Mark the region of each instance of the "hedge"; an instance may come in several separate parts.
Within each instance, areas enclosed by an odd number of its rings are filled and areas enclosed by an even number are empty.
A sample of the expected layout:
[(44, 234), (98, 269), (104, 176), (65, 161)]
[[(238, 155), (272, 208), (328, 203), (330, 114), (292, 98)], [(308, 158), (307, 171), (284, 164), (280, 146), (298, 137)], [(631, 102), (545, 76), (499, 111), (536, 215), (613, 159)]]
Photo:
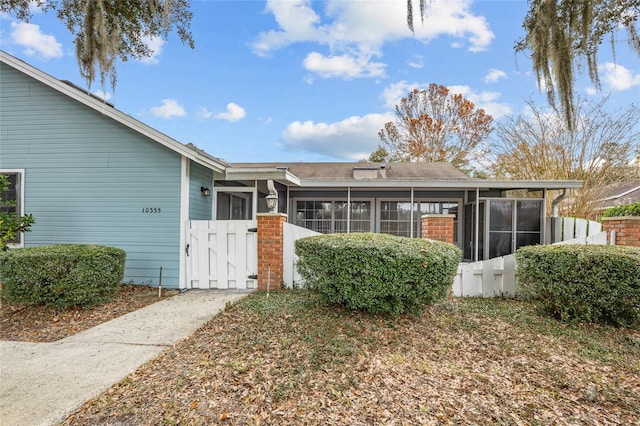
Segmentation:
[(618, 326), (637, 327), (640, 323), (640, 249), (632, 247), (601, 245), (555, 245), (553, 246), (529, 246), (518, 249), (516, 256), (518, 267), (519, 286), (523, 297), (534, 301), (541, 310), (563, 321), (605, 323)]
[(5, 284), (2, 298), (10, 303), (24, 303), (30, 305), (42, 305), (63, 308), (69, 306), (90, 306), (109, 300), (124, 278), (125, 251), (117, 248), (94, 245), (65, 244), (16, 249), (0, 253), (0, 278)]
[(426, 305), (445, 299), (449, 293), (461, 256), (460, 249), (450, 244), (436, 241), (401, 237), (383, 234), (365, 233), (333, 234), (308, 237), (296, 241), (296, 253), (298, 257), (298, 270), (307, 287), (317, 290), (328, 303), (341, 305), (353, 310), (361, 310), (375, 314), (388, 314), (417, 313)]
[(602, 217), (610, 217), (633, 216), (640, 216), (640, 202), (637, 202), (626, 205), (615, 206), (608, 209), (603, 213)]

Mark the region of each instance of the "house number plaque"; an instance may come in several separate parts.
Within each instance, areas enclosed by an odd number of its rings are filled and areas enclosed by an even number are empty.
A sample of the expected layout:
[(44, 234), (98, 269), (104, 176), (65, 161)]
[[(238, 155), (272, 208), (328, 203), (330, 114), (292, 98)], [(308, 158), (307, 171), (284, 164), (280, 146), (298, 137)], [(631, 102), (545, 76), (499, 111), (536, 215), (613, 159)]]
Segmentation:
[(142, 209), (142, 213), (153, 214), (161, 213), (161, 208), (159, 207), (143, 207)]

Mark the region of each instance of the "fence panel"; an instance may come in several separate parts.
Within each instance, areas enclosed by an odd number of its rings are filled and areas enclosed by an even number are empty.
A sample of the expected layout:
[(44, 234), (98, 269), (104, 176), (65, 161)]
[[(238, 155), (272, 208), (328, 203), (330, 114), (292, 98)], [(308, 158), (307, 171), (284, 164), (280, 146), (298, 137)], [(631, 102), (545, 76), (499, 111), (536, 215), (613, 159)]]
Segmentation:
[(283, 279), (285, 287), (292, 288), (296, 285), (300, 284), (302, 280), (298, 273), (296, 265), (297, 261), (297, 257), (295, 254), (295, 241), (298, 239), (315, 235), (320, 235), (320, 233), (298, 226), (285, 222), (283, 232)]
[(187, 278), (188, 288), (214, 289), (251, 289), (255, 287), (255, 279), (251, 277), (257, 273), (257, 234), (253, 231), (257, 225), (256, 221), (231, 221), (189, 221), (187, 228), (189, 232), (187, 236), (189, 245), (187, 267)]

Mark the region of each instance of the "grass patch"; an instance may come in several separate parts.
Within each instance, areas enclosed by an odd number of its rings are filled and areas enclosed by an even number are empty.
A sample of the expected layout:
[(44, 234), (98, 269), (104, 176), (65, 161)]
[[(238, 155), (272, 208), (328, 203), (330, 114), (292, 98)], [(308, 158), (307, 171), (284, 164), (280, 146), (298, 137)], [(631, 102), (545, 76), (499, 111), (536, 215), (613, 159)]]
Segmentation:
[(103, 424), (126, 420), (133, 424), (318, 424), (581, 424), (633, 424), (640, 416), (640, 333), (636, 330), (579, 324), (567, 325), (538, 315), (532, 305), (519, 301), (495, 299), (457, 299), (428, 307), (421, 316), (402, 316), (392, 319), (366, 315), (324, 305), (313, 292), (302, 290), (254, 294), (231, 306), (188, 339), (170, 349), (67, 419), (67, 424)]

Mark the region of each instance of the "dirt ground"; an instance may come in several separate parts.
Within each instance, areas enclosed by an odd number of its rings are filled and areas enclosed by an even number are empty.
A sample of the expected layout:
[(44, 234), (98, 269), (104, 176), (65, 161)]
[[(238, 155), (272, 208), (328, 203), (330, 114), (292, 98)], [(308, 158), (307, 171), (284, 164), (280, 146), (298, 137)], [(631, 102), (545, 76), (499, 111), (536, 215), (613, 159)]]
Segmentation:
[(31, 342), (52, 342), (66, 337), (100, 324), (171, 296), (177, 294), (178, 290), (163, 290), (160, 298), (158, 289), (147, 286), (123, 284), (110, 302), (87, 308), (72, 307), (64, 309), (16, 305), (10, 305), (4, 302), (0, 306), (0, 340)]

